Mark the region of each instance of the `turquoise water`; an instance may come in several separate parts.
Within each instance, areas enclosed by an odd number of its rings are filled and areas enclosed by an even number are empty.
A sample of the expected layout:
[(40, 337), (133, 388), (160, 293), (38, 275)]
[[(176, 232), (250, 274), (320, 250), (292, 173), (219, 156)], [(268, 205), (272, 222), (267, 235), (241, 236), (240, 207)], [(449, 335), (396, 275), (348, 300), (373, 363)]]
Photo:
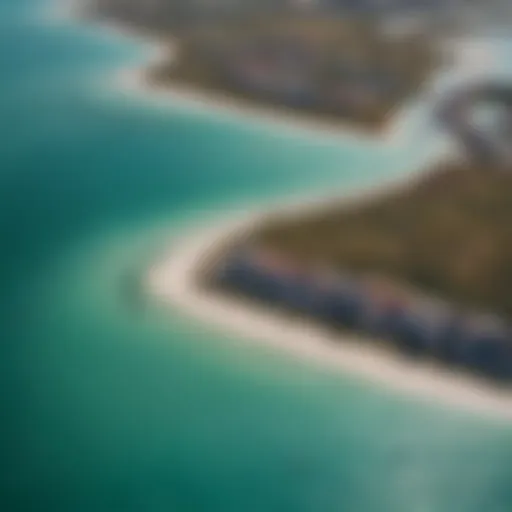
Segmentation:
[(80, 24), (42, 24), (37, 15), (45, 6), (32, 0), (0, 0), (0, 225), (2, 236), (0, 306), (2, 399), (2, 511), (36, 511), (339, 512), (495, 512), (512, 510), (512, 427), (400, 397), (355, 379), (331, 374), (229, 336), (172, 311), (137, 302), (121, 292), (124, 277), (143, 270), (157, 252), (195, 220), (226, 215), (235, 204), (273, 200), (283, 195), (336, 187), (341, 191), (408, 173), (435, 145), (426, 126), (421, 145), (365, 150), (363, 143), (336, 141), (228, 119), (177, 104), (163, 108), (156, 103), (117, 94), (107, 81), (116, 69), (142, 61), (147, 48)]

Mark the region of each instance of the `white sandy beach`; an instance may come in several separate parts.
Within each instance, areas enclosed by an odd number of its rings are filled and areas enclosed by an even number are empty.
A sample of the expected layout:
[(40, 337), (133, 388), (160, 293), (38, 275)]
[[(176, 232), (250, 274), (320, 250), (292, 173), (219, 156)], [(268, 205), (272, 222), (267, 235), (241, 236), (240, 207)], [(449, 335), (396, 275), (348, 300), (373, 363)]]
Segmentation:
[(262, 215), (254, 214), (241, 221), (225, 223), (209, 229), (205, 229), (176, 241), (172, 250), (161, 258), (148, 272), (147, 281), (148, 291), (154, 296), (196, 318), (239, 335), (248, 340), (262, 343), (309, 362), (364, 378), (393, 390), (450, 407), (454, 407), (480, 414), (489, 414), (501, 419), (512, 420), (512, 393), (498, 390), (491, 385), (465, 375), (457, 375), (450, 371), (410, 362), (386, 350), (354, 342), (343, 342), (316, 324), (289, 319), (274, 313), (269, 309), (246, 304), (230, 298), (211, 294), (200, 289), (194, 284), (194, 273), (214, 245), (237, 232), (241, 232)]

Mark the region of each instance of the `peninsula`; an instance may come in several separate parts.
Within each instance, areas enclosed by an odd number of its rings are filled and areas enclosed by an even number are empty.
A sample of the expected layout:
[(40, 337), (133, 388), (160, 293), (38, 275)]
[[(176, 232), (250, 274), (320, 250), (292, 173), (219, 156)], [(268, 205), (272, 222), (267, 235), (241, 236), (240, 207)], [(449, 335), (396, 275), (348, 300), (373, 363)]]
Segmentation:
[(453, 163), (444, 165), (409, 187), (349, 208), (342, 204), (317, 212), (291, 217), (270, 216), (213, 255), (199, 273), (199, 285), (221, 293), (234, 295), (271, 306), (285, 314), (310, 318), (342, 333), (356, 332), (382, 340), (394, 351), (431, 360), (500, 381), (512, 382), (512, 302), (510, 294), (512, 283), (512, 232), (509, 221), (512, 216), (512, 174), (509, 169), (480, 168), (469, 164)]
[(299, 114), (305, 118), (333, 123), (346, 123), (373, 131), (383, 127), (395, 109), (417, 93), (436, 65), (436, 57), (433, 42), (425, 34), (413, 33), (394, 35), (386, 32), (381, 24), (365, 19), (298, 18), (294, 17), (270, 18), (262, 17), (252, 21), (214, 24), (181, 32), (177, 38), (177, 53), (173, 58), (163, 62), (149, 70), (149, 82), (159, 86), (181, 85), (197, 90), (222, 94), (240, 102), (274, 108), (278, 112)]
[(144, 7), (130, 1), (94, 0), (89, 12), (97, 17), (130, 27), (159, 41), (159, 60), (144, 71), (144, 83), (162, 90), (176, 88), (225, 100), (253, 109), (259, 107), (284, 115), (292, 114), (306, 121), (321, 122), (331, 126), (342, 125), (373, 133), (380, 132), (401, 106), (416, 95), (442, 61), (436, 36), (425, 27), (390, 24), (387, 16), (373, 16), (365, 12), (349, 12), (345, 9), (333, 11), (321, 2), (304, 12), (298, 2), (273, 2), (254, 5), (250, 2), (218, 3), (217, 7), (175, 0)]

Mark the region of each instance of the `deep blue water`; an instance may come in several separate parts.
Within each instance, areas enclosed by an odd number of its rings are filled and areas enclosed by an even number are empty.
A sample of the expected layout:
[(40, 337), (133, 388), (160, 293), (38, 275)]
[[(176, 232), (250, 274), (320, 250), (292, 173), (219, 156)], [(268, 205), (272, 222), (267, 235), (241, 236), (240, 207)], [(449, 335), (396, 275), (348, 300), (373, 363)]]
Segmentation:
[(403, 148), (362, 149), (362, 143), (329, 140), (215, 115), (178, 104), (161, 105), (117, 92), (111, 81), (116, 69), (143, 61), (147, 47), (79, 23), (42, 23), (43, 3), (32, 0), (0, 0), (0, 235), (0, 309), (2, 436), (1, 496), (6, 512), (44, 511), (329, 512), (499, 512), (512, 510), (512, 427), (398, 396), (355, 379), (331, 374), (212, 329), (178, 313), (147, 304), (143, 307), (123, 292), (124, 276), (139, 272), (193, 220), (225, 215), (244, 202), (260, 202), (313, 189), (345, 189), (386, 179), (412, 169), (431, 148), (429, 138)]

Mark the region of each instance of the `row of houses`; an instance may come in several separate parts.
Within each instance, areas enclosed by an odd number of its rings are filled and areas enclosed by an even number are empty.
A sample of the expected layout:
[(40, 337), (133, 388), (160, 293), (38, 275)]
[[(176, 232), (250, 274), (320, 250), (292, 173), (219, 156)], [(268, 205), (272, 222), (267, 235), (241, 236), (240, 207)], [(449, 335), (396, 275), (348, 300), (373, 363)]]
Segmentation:
[(233, 290), (269, 304), (302, 314), (337, 328), (357, 331), (388, 342), (392, 347), (409, 356), (431, 358), (447, 365), (460, 367), (500, 381), (512, 381), (512, 331), (510, 326), (497, 316), (463, 311), (444, 301), (422, 296), (383, 278), (344, 275), (325, 268), (306, 268), (295, 264), (275, 252), (243, 248), (232, 252), (214, 271), (213, 279), (214, 285)]

